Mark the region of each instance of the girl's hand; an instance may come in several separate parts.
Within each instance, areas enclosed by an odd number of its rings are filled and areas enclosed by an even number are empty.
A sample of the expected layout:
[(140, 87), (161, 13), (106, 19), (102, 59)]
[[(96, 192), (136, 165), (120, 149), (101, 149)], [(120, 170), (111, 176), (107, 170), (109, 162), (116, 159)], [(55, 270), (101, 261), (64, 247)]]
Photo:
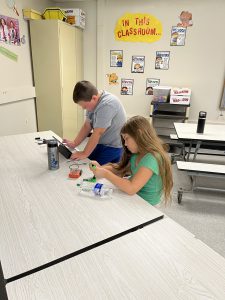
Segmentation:
[(90, 170), (93, 171), (94, 167), (94, 166), (99, 167), (100, 167), (100, 164), (96, 161), (91, 161), (89, 165)]
[(66, 144), (66, 146), (68, 146), (70, 148), (75, 148), (76, 146), (74, 142), (75, 141), (71, 141), (67, 139), (63, 139), (62, 143)]
[(98, 166), (93, 164), (91, 164), (89, 165), (90, 169), (93, 173), (96, 178), (105, 178), (106, 174), (109, 171), (105, 169), (98, 164)]

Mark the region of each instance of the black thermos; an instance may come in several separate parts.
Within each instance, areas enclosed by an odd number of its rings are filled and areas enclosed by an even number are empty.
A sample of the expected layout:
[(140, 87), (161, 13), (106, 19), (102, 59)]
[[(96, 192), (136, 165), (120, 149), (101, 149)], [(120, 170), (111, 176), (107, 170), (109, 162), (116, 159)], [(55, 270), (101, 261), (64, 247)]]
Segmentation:
[(200, 111), (199, 114), (197, 129), (197, 133), (203, 133), (204, 131), (205, 124), (207, 112), (203, 111)]

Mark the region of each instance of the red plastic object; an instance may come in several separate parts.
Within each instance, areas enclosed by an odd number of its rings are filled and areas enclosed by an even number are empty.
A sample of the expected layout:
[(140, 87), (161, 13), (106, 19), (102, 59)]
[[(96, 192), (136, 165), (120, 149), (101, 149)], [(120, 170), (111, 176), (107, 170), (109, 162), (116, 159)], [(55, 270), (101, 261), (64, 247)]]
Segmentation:
[(80, 177), (82, 173), (82, 170), (76, 169), (78, 170), (72, 170), (69, 174), (69, 178), (76, 179)]

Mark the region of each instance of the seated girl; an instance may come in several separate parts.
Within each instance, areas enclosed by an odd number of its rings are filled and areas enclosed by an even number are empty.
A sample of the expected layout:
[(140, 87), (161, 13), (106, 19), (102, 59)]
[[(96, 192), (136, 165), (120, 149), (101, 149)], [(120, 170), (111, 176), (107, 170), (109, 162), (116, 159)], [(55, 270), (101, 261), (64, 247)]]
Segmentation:
[[(154, 129), (146, 118), (140, 116), (136, 116), (129, 119), (121, 129), (121, 137), (124, 150), (123, 155), (119, 163), (100, 166), (96, 161), (92, 161), (90, 168), (97, 178), (105, 178), (121, 190), (130, 195), (137, 194), (152, 205), (156, 205), (160, 203), (162, 194), (164, 197), (165, 204), (169, 201), (173, 183), (170, 159), (166, 151), (164, 150), (162, 142), (157, 135)], [(124, 176), (130, 174), (130, 178), (124, 178)]]

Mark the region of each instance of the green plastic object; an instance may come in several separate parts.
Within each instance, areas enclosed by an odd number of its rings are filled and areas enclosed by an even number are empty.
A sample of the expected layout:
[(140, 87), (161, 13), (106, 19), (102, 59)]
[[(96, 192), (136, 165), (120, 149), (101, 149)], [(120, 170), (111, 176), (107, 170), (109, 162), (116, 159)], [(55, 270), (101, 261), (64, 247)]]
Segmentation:
[(94, 176), (91, 178), (83, 179), (83, 181), (92, 182), (96, 182), (96, 177)]
[(90, 163), (89, 165), (90, 167), (91, 168), (95, 170), (96, 169), (96, 165)]

